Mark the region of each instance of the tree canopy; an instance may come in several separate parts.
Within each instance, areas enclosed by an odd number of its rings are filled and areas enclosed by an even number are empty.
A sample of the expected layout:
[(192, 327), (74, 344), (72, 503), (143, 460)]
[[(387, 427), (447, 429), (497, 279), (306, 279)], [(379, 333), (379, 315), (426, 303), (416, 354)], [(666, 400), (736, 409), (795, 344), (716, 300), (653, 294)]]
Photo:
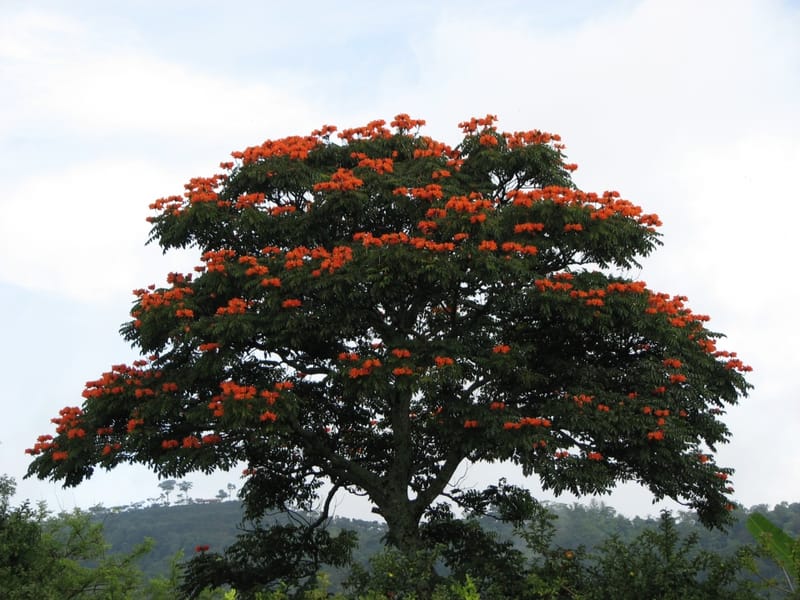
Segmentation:
[(241, 495), (252, 518), (277, 508), (315, 508), (325, 481), (333, 484), (322, 503), (324, 517), (333, 495), (342, 488), (366, 495), (388, 524), (390, 541), (402, 550), (420, 546), (419, 522), (442, 496), (477, 512), (509, 495), (509, 486), (492, 486), (483, 493), (452, 488), (451, 478), (465, 461), (512, 461), (554, 492), (604, 493), (623, 481), (640, 481), (658, 498), (671, 497), (695, 509), (705, 524), (721, 524), (731, 506), (730, 470), (716, 464), (713, 451), (730, 436), (720, 415), (749, 390), (737, 355), (716, 348), (720, 335), (705, 328), (708, 317), (691, 312), (685, 297), (656, 292), (628, 275), (659, 243), (659, 219), (612, 191), (596, 194), (576, 189), (559, 136), (539, 131), (500, 132), (492, 115), (460, 123), (464, 138), (454, 147), (421, 134), (424, 122), (400, 114), (387, 126), (383, 120), (340, 132), (332, 126), (236, 151), (216, 175), (191, 179), (183, 193), (153, 202), (151, 239), (164, 249), (196, 247), (201, 259), (194, 273), (169, 273), (166, 286), (139, 289), (123, 335), (146, 357), (129, 365), (116, 365), (85, 387), (83, 405), (64, 408), (55, 420), (57, 434), (41, 436), (28, 452), (35, 456), (28, 474), (76, 485), (100, 468), (140, 462), (167, 478), (246, 465)]

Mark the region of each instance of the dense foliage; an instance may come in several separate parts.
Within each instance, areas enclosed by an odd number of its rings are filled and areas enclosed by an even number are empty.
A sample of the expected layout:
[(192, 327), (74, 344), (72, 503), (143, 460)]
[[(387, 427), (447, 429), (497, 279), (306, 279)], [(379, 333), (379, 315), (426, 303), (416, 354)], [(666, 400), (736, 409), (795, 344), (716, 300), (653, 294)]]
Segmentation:
[[(719, 415), (747, 391), (746, 366), (733, 354), (716, 348), (719, 335), (704, 328), (707, 317), (691, 312), (683, 297), (654, 292), (625, 274), (658, 245), (658, 219), (613, 192), (587, 193), (574, 188), (558, 136), (537, 131), (501, 133), (492, 116), (462, 123), (463, 139), (455, 148), (419, 133), (423, 122), (399, 114), (388, 129), (382, 120), (337, 134), (329, 125), (307, 136), (272, 140), (236, 153), (220, 174), (190, 180), (184, 194), (155, 201), (152, 236), (164, 249), (197, 247), (202, 261), (193, 274), (169, 273), (166, 287), (138, 289), (131, 320), (121, 331), (148, 358), (114, 368), (86, 385), (83, 407), (65, 407), (56, 419), (56, 436), (43, 435), (29, 452), (35, 457), (28, 474), (77, 485), (98, 467), (109, 469), (126, 462), (146, 464), (165, 478), (245, 464), (247, 480), (241, 491), (248, 517), (257, 519), (276, 509), (316, 507), (321, 485), (330, 480), (320, 519), (269, 532), (257, 527), (222, 554), (201, 557), (215, 581), (237, 582), (239, 562), (263, 538), (295, 546), (300, 576), (331, 556), (343, 556), (353, 540), (319, 530), (335, 493), (343, 488), (367, 495), (388, 526), (389, 541), (403, 553), (414, 554), (431, 542), (431, 526), (458, 528), (436, 503), (443, 495), (473, 514), (518, 501), (530, 507), (521, 490), (506, 485), (467, 491), (451, 488), (452, 476), (465, 461), (513, 461), (555, 492), (602, 493), (622, 481), (639, 480), (658, 497), (671, 496), (694, 508), (704, 524), (722, 524), (731, 508), (729, 470), (715, 464), (713, 451), (729, 434)], [(258, 558), (259, 573), (248, 575), (249, 590), (269, 587), (289, 567), (268, 555)]]
[(79, 511), (54, 517), (41, 506), (33, 507), (27, 502), (17, 507), (11, 507), (10, 500), (15, 488), (13, 480), (5, 476), (0, 476), (0, 595), (5, 600), (58, 600), (81, 599), (125, 600), (143, 597), (145, 586), (136, 561), (149, 550), (149, 545), (143, 541), (133, 546), (130, 552), (122, 554), (110, 554), (100, 524), (92, 522), (89, 515)]

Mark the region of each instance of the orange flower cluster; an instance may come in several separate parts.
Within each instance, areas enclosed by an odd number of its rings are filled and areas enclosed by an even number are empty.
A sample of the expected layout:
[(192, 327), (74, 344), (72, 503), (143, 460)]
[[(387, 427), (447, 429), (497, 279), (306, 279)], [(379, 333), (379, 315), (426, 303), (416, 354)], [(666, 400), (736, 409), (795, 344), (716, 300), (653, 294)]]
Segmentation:
[(274, 390), (262, 390), (259, 394), (259, 396), (265, 399), (270, 406), (274, 405), (277, 400), (278, 400), (279, 396), (279, 392)]
[(252, 208), (265, 202), (265, 193), (252, 193), (250, 194), (245, 194), (238, 197), (234, 205), (236, 209)]
[(659, 428), (658, 430), (652, 431), (647, 433), (647, 440), (660, 441), (665, 438), (665, 432)]
[(285, 138), (277, 140), (268, 140), (258, 146), (249, 147), (243, 151), (236, 151), (231, 153), (232, 157), (238, 160), (242, 160), (243, 164), (249, 164), (264, 159), (275, 157), (287, 157), (294, 160), (305, 160), (310, 152), (320, 145), (320, 141), (316, 137), (310, 136), (290, 136)]
[(327, 191), (339, 191), (343, 192), (355, 190), (362, 186), (364, 182), (353, 174), (352, 170), (340, 168), (331, 176), (330, 181), (314, 184), (312, 188), (314, 192)]
[(393, 190), (393, 195), (404, 196), (410, 196), (419, 200), (431, 201), (440, 200), (445, 196), (441, 186), (438, 184), (427, 184), (426, 186), (413, 188), (399, 187)]
[(320, 129), (312, 131), (312, 136), (319, 138), (326, 138), (330, 136), (330, 135), (339, 129), (335, 126), (325, 124)]
[(192, 178), (184, 187), (186, 190), (184, 196), (188, 201), (190, 205), (213, 202), (224, 205), (225, 203), (221, 201), (215, 190), (227, 177), (223, 175), (215, 175), (211, 177), (200, 177)]
[(369, 158), (366, 154), (357, 152), (351, 153), (351, 157), (359, 160), (356, 166), (370, 169), (381, 175), (393, 172), (393, 162), (392, 158)]
[(370, 375), (373, 369), (383, 366), (379, 359), (368, 359), (363, 362), (361, 367), (355, 367), (350, 369), (348, 373), (350, 378), (357, 378), (366, 376)]
[(130, 418), (127, 423), (127, 432), (132, 433), (139, 426), (144, 424), (144, 420), (141, 418)]
[(398, 348), (391, 350), (391, 354), (398, 358), (410, 358), (411, 354), (411, 352), (407, 349)]
[(497, 146), (499, 142), (496, 136), (488, 133), (486, 134), (482, 134), (479, 138), (479, 144), (482, 146), (486, 146), (490, 147)]
[(268, 273), (269, 271), (268, 267), (258, 263), (258, 259), (256, 257), (249, 255), (240, 256), (238, 260), (239, 264), (245, 264), (249, 266), (245, 273), (246, 276), (262, 276)]
[(460, 154), (458, 150), (455, 150), (448, 145), (426, 136), (421, 136), (418, 141), (422, 147), (414, 149), (413, 158), (416, 159), (427, 157), (443, 157), (447, 158), (451, 161), (458, 161)]
[(227, 315), (244, 314), (248, 307), (249, 303), (241, 298), (233, 298), (228, 301), (226, 306), (217, 308), (215, 315)]
[(451, 196), (445, 204), (445, 210), (453, 210), (460, 213), (474, 214), (484, 210), (490, 210), (494, 209), (494, 204), (489, 200), (483, 198), (481, 194), (477, 192), (473, 192), (466, 196)]
[(512, 348), (508, 345), (502, 344), (501, 345), (497, 345), (493, 347), (492, 352), (496, 354), (508, 354)]
[(457, 125), (462, 129), (462, 133), (469, 134), (476, 132), (480, 126), (481, 129), (491, 128), (494, 122), (498, 120), (496, 115), (487, 114), (484, 118), (472, 118), (468, 121), (461, 122)]
[(259, 420), (262, 422), (275, 422), (277, 419), (277, 414), (271, 411), (266, 411), (259, 416)]
[(32, 448), (25, 449), (24, 453), (31, 455), (37, 455), (58, 447), (57, 443), (52, 441), (54, 436), (47, 434), (38, 436), (37, 441)]
[[(189, 287), (175, 287), (168, 290), (138, 289), (133, 291), (134, 295), (139, 298), (139, 304), (142, 311), (147, 312), (155, 308), (163, 306), (170, 306), (174, 303), (178, 303), (182, 307), (182, 302), (186, 295), (193, 295), (193, 289)], [(138, 316), (142, 313), (138, 310), (131, 313), (134, 316)], [(149, 287), (154, 288), (154, 286)]]
[(349, 142), (359, 138), (366, 139), (385, 139), (391, 137), (391, 131), (383, 126), (386, 124), (385, 120), (380, 119), (371, 121), (364, 127), (346, 129), (339, 133), (338, 137)]
[(534, 255), (538, 254), (538, 247), (531, 245), (524, 245), (514, 242), (504, 242), (501, 246), (502, 251), (508, 253), (517, 253), (525, 255)]
[(348, 361), (355, 362), (359, 360), (360, 358), (358, 354), (350, 352), (343, 352), (338, 355), (338, 359), (341, 361)]
[(393, 375), (398, 376), (409, 376), (414, 374), (413, 369), (406, 367), (397, 367), (392, 370)]
[(579, 394), (573, 396), (573, 400), (579, 407), (583, 407), (584, 405), (592, 403), (595, 398), (591, 395)]
[(283, 301), (280, 305), (284, 308), (296, 308), (302, 306), (302, 301), (298, 299), (291, 298)]
[(603, 455), (601, 453), (597, 452), (590, 452), (588, 453), (587, 454), (587, 459), (594, 461), (600, 461), (603, 459)]
[(301, 245), (286, 252), (285, 259), (284, 268), (288, 270), (301, 267), (304, 265), (304, 258), (311, 256), (311, 249)]
[(184, 448), (197, 448), (201, 447), (201, 440), (195, 436), (187, 436), (183, 438), (181, 445)]
[(281, 279), (276, 277), (274, 278), (266, 278), (261, 280), (261, 286), (266, 287), (281, 287)]
[(218, 443), (222, 441), (222, 437), (217, 434), (207, 434), (202, 436), (201, 441), (204, 444), (214, 444)]
[(194, 314), (193, 310), (189, 309), (179, 309), (175, 311), (175, 313), (176, 317), (181, 318), (194, 318)]
[(401, 131), (406, 131), (426, 125), (426, 121), (421, 119), (412, 119), (408, 114), (402, 113), (395, 116), (393, 120), (390, 122), (390, 126)]
[(543, 231), (545, 227), (543, 223), (533, 222), (527, 222), (515, 225), (513, 230), (515, 234), (526, 233), (535, 233)]
[[(180, 213), (184, 204), (184, 200), (183, 196), (173, 195), (166, 197), (157, 199), (157, 200), (149, 205), (150, 209), (172, 214), (176, 215)], [(147, 217), (148, 222), (152, 222), (154, 217)]]
[(546, 428), (551, 427), (552, 423), (549, 419), (536, 417), (523, 417), (515, 422), (505, 422), (502, 427), (506, 430), (518, 430), (525, 426), (536, 427), (544, 427)]
[[(561, 138), (559, 135), (542, 132), (538, 130), (532, 130), (530, 131), (509, 133), (505, 132), (502, 134), (506, 140), (507, 145), (509, 149), (514, 149), (531, 145), (541, 145), (548, 144), (552, 142), (560, 142)], [(561, 143), (554, 146), (558, 149), (563, 149), (564, 147)]]
[(579, 232), (583, 230), (583, 226), (579, 223), (568, 223), (564, 225), (564, 231), (567, 232), (576, 231), (574, 232)]
[(478, 246), (478, 251), (497, 251), (497, 242), (490, 240), (483, 240)]
[(417, 228), (425, 234), (428, 235), (434, 231), (438, 228), (438, 224), (434, 221), (421, 221), (417, 224)]
[(206, 267), (209, 272), (225, 272), (226, 268), (226, 263), (236, 255), (236, 251), (229, 249), (224, 249), (220, 250), (203, 252), (201, 259), (206, 263)]
[(682, 328), (710, 320), (708, 316), (695, 314), (684, 304), (688, 299), (684, 296), (670, 296), (664, 293), (660, 293), (656, 294), (651, 292), (648, 298), (648, 308), (644, 311), (649, 314), (664, 314), (670, 316), (669, 321), (674, 327)]
[(505, 402), (495, 401), (490, 404), (489, 408), (493, 411), (498, 410), (504, 410), (506, 406)]
[(478, 428), (479, 426), (479, 421), (475, 420), (465, 420), (463, 425), (465, 429)]
[[(555, 186), (548, 186), (541, 189), (512, 190), (507, 193), (506, 197), (516, 206), (531, 207), (535, 202), (550, 201), (558, 205), (581, 206), (587, 209), (590, 219), (604, 220), (614, 216), (632, 219), (638, 223), (651, 228), (662, 225), (657, 215), (649, 214), (642, 214), (642, 209), (630, 202), (619, 198), (619, 193), (615, 191), (606, 192), (601, 195), (565, 187)], [(574, 166), (564, 164), (565, 168)]]
[(273, 216), (279, 216), (285, 214), (290, 214), (296, 212), (297, 208), (293, 205), (282, 205), (280, 206), (276, 206), (271, 208), (269, 213)]
[(434, 359), (435, 365), (439, 368), (455, 364), (452, 358), (444, 356), (436, 356)]
[(437, 252), (449, 252), (455, 250), (455, 245), (451, 242), (436, 242), (423, 238), (417, 237), (411, 238), (402, 232), (383, 234), (379, 238), (370, 233), (364, 232), (357, 232), (353, 237), (354, 241), (361, 242), (364, 247), (374, 246), (379, 247), (385, 245), (407, 244), (417, 249), (422, 249)]
[(220, 386), (223, 395), (231, 398), (235, 400), (247, 400), (255, 398), (257, 391), (256, 387), (252, 385), (247, 386), (238, 384), (232, 381), (220, 382)]
[(81, 424), (81, 419), (83, 412), (81, 408), (77, 407), (64, 407), (59, 412), (60, 417), (52, 418), (50, 422), (57, 425), (56, 430), (57, 433), (63, 433), (69, 430), (78, 428)]
[(574, 286), (566, 281), (555, 281), (552, 279), (537, 279), (533, 282), (538, 291), (542, 292), (549, 291), (570, 291)]

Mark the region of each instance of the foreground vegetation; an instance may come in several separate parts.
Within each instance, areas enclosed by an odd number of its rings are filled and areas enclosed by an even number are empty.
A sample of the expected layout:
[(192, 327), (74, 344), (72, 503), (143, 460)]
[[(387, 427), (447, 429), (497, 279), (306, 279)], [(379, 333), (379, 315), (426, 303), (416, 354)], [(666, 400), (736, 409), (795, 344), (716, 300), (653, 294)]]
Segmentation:
[[(727, 532), (704, 529), (689, 513), (663, 514), (657, 519), (626, 518), (603, 504), (532, 506), (525, 520), (507, 523), (488, 517), (463, 520), (432, 518), (426, 524), (430, 545), (411, 557), (383, 544), (386, 526), (369, 521), (334, 518), (328, 526), (336, 531), (350, 530), (358, 541), (349, 566), (337, 568), (324, 567), (321, 574), (296, 583), (278, 580), (268, 588), (234, 591), (225, 586), (186, 590), (184, 568), (213, 567), (213, 550), (228, 547), (241, 532), (243, 512), (240, 502), (106, 509), (51, 515), (42, 507), (9, 504), (14, 482), (3, 477), (0, 505), (0, 588), (8, 600), (81, 598), (102, 599), (168, 599), (190, 596), (207, 599), (258, 598), (265, 600), (340, 598), (376, 598), (496, 599), (504, 598), (537, 599), (706, 599), (795, 598), (782, 572), (756, 544), (746, 528), (747, 517), (757, 511), (791, 537), (800, 535), (800, 503), (779, 505), (770, 510), (762, 506), (737, 513), (735, 522)], [(415, 574), (436, 572), (432, 589), (416, 589), (426, 578)]]

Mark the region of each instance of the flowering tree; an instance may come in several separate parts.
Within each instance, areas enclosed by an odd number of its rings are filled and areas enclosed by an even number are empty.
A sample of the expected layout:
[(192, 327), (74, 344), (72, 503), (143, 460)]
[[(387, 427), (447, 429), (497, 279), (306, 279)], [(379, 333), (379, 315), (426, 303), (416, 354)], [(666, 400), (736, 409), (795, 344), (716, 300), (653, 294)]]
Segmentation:
[(315, 507), (323, 481), (332, 482), (323, 507), (342, 488), (366, 495), (388, 524), (390, 541), (402, 550), (420, 546), (420, 520), (441, 495), (476, 508), (476, 494), (449, 488), (454, 472), (467, 461), (511, 461), (555, 492), (603, 493), (622, 481), (641, 481), (659, 498), (669, 496), (694, 508), (706, 524), (720, 524), (730, 508), (728, 470), (715, 464), (712, 451), (729, 436), (719, 414), (747, 391), (746, 367), (734, 354), (716, 349), (717, 334), (704, 328), (707, 317), (691, 312), (684, 297), (658, 293), (624, 275), (658, 245), (658, 219), (613, 192), (587, 193), (574, 188), (559, 137), (538, 131), (500, 133), (492, 115), (459, 124), (465, 137), (455, 148), (419, 133), (423, 122), (399, 114), (387, 129), (383, 120), (340, 132), (327, 125), (307, 136), (268, 141), (235, 154), (221, 174), (190, 180), (184, 194), (155, 201), (152, 236), (164, 249), (197, 247), (202, 261), (192, 274), (169, 273), (166, 287), (140, 289), (123, 335), (149, 358), (117, 366), (85, 386), (83, 407), (65, 407), (54, 421), (57, 435), (39, 437), (28, 474), (77, 485), (99, 467), (110, 469), (123, 462), (146, 464), (164, 478), (247, 465), (241, 494), (251, 517), (279, 507)]

